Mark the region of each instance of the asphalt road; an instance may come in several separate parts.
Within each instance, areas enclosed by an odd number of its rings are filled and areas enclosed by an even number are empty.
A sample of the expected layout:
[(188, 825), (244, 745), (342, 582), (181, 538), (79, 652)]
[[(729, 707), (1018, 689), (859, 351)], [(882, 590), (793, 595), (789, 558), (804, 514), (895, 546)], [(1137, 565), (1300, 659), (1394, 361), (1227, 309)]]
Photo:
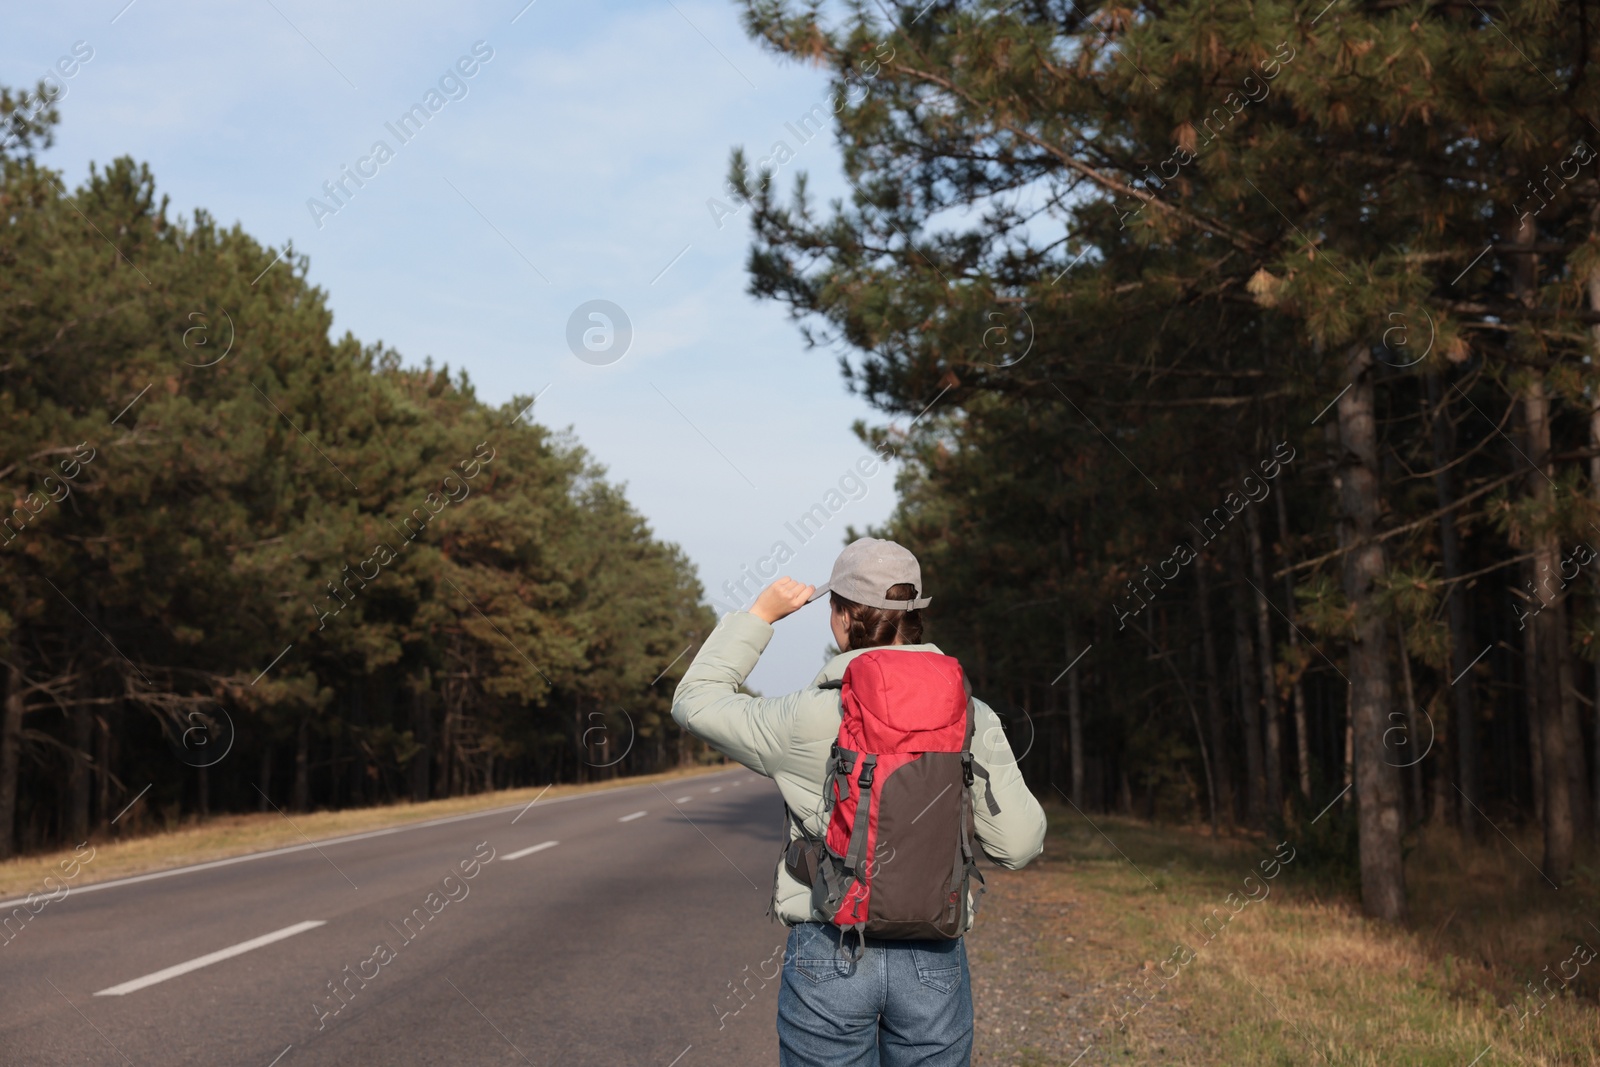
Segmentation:
[(783, 816), (773, 783), (739, 769), (669, 784), (637, 786), (400, 828), (90, 892), (81, 889), (44, 907), (0, 953), (0, 1064), (234, 1064), (255, 1067), (370, 1064), (754, 1065), (776, 1063), (776, 982), (758, 976), (777, 972), (785, 930), (765, 917)]

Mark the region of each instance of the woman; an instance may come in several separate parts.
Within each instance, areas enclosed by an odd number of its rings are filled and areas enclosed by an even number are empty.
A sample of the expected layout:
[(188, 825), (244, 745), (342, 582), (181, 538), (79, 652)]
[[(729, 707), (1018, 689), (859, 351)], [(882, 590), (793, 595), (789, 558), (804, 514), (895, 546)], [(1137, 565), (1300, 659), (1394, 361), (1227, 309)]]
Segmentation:
[[(922, 643), (923, 590), (919, 564), (912, 553), (892, 541), (863, 537), (844, 549), (821, 590), (783, 576), (762, 591), (749, 610), (726, 614), (691, 663), (674, 695), (673, 716), (680, 725), (731, 759), (775, 780), (789, 811), (788, 842), (822, 838), (828, 829), (823, 786), (836, 780), (830, 761), (844, 714), (840, 687), (851, 662), (869, 651), (943, 656), (933, 644)], [(970, 1063), (973, 1029), (969, 972), (962, 936), (919, 941), (861, 938), (854, 954), (838, 928), (813, 906), (813, 889), (780, 861), (773, 899), (774, 914), (790, 928), (777, 1009), (781, 1064), (787, 1067), (956, 1067)], [(1026, 788), (995, 712), (974, 698), (971, 751), (982, 772), (972, 784), (972, 828), (984, 854), (1005, 868), (1018, 869), (1041, 853), (1046, 822), (1040, 805)], [(783, 697), (759, 698), (738, 692), (772, 636), (774, 623), (830, 592), (831, 628), (840, 651), (807, 688)], [(970, 907), (960, 929), (971, 928)]]

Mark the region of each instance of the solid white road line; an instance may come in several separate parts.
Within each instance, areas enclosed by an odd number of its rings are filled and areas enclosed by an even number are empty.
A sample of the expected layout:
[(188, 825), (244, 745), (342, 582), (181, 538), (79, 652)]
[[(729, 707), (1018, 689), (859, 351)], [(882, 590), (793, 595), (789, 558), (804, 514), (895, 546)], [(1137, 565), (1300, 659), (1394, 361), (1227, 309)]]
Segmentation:
[[(485, 810), (402, 825), (258, 852), (86, 885), (72, 889), (73, 894), (88, 893), (267, 858), (364, 840), (372, 838), (507, 813), (526, 807), (520, 803)], [(606, 797), (637, 789), (652, 788), (653, 782), (639, 785), (565, 796), (543, 802), (546, 808), (566, 802)], [(27, 897), (0, 901), (0, 910), (27, 903)]]
[(623, 816), (618, 819), (619, 822), (628, 822), (643, 817), (649, 813), (642, 810)]
[(94, 996), (122, 996), (242, 954), (326, 924), (324, 920), (312, 920), (298, 923), (238, 944), (97, 992)]
[(551, 840), (526, 848), (513, 852), (505, 854), (499, 857), (502, 861), (507, 860), (512, 860), (526, 856), (559, 845), (558, 841)]

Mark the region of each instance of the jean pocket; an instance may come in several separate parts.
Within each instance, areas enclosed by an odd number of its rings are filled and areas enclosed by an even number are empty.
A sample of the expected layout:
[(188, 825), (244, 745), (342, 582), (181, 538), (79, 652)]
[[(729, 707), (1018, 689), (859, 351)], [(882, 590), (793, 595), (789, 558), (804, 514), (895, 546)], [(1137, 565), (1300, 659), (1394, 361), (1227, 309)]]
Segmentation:
[(794, 928), (791, 954), (795, 970), (814, 984), (849, 975), (850, 964), (839, 944), (837, 931), (819, 923), (802, 923)]
[(936, 948), (913, 948), (912, 958), (919, 981), (924, 985), (943, 994), (951, 994), (961, 985), (964, 975), (964, 944), (959, 938)]

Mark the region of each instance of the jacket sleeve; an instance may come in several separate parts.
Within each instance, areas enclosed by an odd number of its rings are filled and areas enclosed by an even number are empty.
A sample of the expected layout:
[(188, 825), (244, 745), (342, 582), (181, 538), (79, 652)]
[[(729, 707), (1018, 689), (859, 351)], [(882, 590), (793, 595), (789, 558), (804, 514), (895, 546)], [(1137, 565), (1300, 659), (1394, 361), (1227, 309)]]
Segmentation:
[[(984, 853), (1000, 866), (1014, 870), (1022, 867), (1042, 853), (1047, 822), (1041, 806), (1026, 786), (998, 716), (982, 701), (975, 700), (974, 733), (972, 744), (975, 760), (989, 773), (987, 783), (980, 777), (973, 784), (973, 800), (976, 835)], [(985, 790), (992, 795), (1000, 810), (999, 815), (990, 815)]]
[(738, 692), (773, 635), (772, 626), (746, 611), (726, 614), (702, 646), (682, 678), (673, 697), (672, 716), (679, 725), (726, 756), (767, 777), (789, 749), (801, 693), (767, 699)]

